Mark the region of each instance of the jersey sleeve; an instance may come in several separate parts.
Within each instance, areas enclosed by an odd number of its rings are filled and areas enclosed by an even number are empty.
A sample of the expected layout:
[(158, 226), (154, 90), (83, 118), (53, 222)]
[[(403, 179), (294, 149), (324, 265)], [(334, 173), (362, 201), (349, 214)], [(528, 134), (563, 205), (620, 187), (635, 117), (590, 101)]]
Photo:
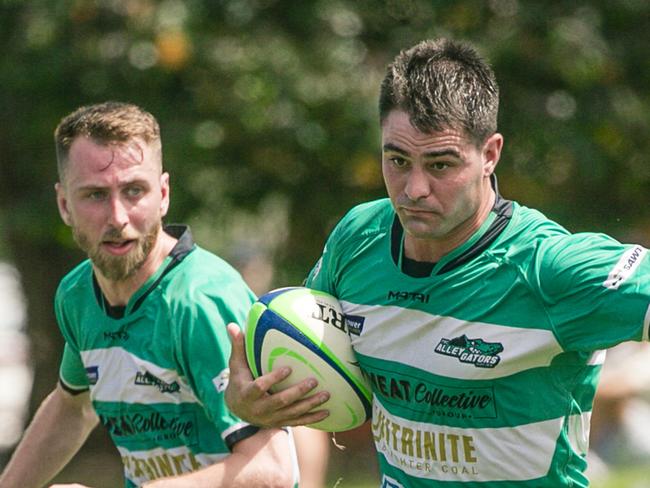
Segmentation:
[(59, 376), (60, 382), (64, 389), (73, 394), (81, 393), (89, 389), (89, 381), (88, 374), (82, 362), (79, 352), (74, 343), (69, 324), (66, 318), (65, 310), (63, 304), (63, 298), (59, 289), (55, 298), (55, 316), (61, 332), (65, 340), (64, 348), (59, 369)]
[(244, 422), (229, 411), (225, 402), (224, 392), (228, 383), (229, 375), (228, 363), (231, 347), (226, 325), (232, 322), (242, 326), (248, 311), (253, 301), (253, 295), (243, 283), (239, 286), (234, 284), (219, 292), (219, 295), (212, 295), (197, 291), (178, 314), (175, 343), (177, 359), (180, 369), (188, 379), (193, 390), (204, 407), (208, 416), (221, 433), (224, 443), (231, 449), (237, 442), (254, 434), (259, 429)]
[(305, 283), (306, 287), (318, 290), (337, 296), (336, 290), (337, 262), (336, 258), (339, 245), (340, 223), (331, 233), (323, 249), (322, 254), (306, 278)]
[(548, 239), (541, 248), (536, 263), (540, 289), (556, 334), (566, 350), (588, 351), (609, 348), (622, 342), (648, 340), (648, 329), (650, 318), (650, 259), (647, 249), (639, 245), (624, 245), (605, 235), (584, 233)]
[(64, 389), (73, 394), (81, 393), (89, 389), (89, 383), (88, 374), (92, 375), (92, 371), (87, 373), (78, 353), (66, 341), (59, 370), (59, 376), (60, 382)]

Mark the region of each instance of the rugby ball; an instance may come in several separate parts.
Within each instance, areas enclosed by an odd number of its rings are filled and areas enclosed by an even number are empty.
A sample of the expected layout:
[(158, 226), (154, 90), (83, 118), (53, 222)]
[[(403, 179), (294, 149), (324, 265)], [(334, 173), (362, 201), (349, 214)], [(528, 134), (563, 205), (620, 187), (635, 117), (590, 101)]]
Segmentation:
[(260, 297), (250, 310), (247, 321), (245, 340), (247, 361), (254, 377), (258, 377), (281, 367), (288, 366), (293, 370), (287, 378), (273, 387), (271, 392), (277, 392), (294, 385), (309, 377), (317, 378), (318, 386), (310, 395), (318, 391), (328, 391), (331, 399), (317, 408), (329, 410), (330, 415), (322, 421), (309, 425), (309, 427), (329, 432), (339, 432), (352, 429), (364, 423), (371, 416), (371, 390), (356, 361), (347, 331), (345, 316), (337, 299), (327, 293), (303, 287), (290, 287), (274, 290)]

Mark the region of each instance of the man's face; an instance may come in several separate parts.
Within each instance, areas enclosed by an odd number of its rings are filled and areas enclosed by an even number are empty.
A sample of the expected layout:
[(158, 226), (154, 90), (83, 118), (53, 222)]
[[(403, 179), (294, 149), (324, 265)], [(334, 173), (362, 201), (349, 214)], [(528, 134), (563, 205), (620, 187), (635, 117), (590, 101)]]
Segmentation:
[(455, 234), (463, 232), (464, 227), (473, 225), (473, 219), (491, 195), (489, 179), (498, 160), (502, 140), (500, 135), (491, 136), (482, 148), (477, 148), (462, 131), (450, 129), (439, 132), (423, 133), (411, 125), (408, 114), (400, 110), (392, 110), (382, 124), (382, 171), (388, 194), (408, 238), (443, 241), (453, 239)]
[(86, 137), (79, 137), (71, 145), (63, 181), (56, 185), (58, 207), (64, 222), (72, 227), (74, 239), (83, 251), (87, 253), (97, 271), (110, 281), (122, 281), (132, 276), (146, 261), (159, 236), (162, 217), (166, 214), (169, 203), (169, 182), (167, 173), (162, 173), (158, 153), (154, 148), (137, 138), (124, 144), (101, 145)]

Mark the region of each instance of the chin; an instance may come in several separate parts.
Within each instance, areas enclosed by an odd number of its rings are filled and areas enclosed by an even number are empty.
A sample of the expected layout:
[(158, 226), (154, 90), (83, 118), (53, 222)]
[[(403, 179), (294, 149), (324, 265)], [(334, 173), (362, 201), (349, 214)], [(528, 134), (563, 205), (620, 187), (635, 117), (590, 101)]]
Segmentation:
[(401, 222), (406, 234), (410, 235), (412, 237), (420, 239), (436, 239), (442, 237), (444, 234), (444, 230), (439, 227), (441, 226), (435, 226), (429, 223), (424, 223), (420, 221), (416, 222), (409, 220), (404, 221), (403, 219)]

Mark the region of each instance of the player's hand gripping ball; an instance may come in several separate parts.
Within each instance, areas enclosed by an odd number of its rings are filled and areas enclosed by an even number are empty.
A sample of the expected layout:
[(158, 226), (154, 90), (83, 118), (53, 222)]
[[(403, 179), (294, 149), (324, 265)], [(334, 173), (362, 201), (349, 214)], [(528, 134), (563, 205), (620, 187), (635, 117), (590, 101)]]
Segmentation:
[(330, 399), (319, 407), (330, 411), (330, 415), (323, 420), (308, 426), (322, 431), (335, 432), (350, 430), (364, 423), (371, 416), (371, 396), (370, 385), (361, 372), (352, 349), (344, 315), (337, 299), (326, 293), (302, 287), (291, 287), (274, 290), (260, 297), (249, 312), (245, 336), (246, 354), (249, 366), (255, 378), (281, 367), (289, 366), (293, 371), (287, 378), (273, 387), (273, 392), (290, 387), (309, 377), (318, 379), (317, 391), (329, 391)]

